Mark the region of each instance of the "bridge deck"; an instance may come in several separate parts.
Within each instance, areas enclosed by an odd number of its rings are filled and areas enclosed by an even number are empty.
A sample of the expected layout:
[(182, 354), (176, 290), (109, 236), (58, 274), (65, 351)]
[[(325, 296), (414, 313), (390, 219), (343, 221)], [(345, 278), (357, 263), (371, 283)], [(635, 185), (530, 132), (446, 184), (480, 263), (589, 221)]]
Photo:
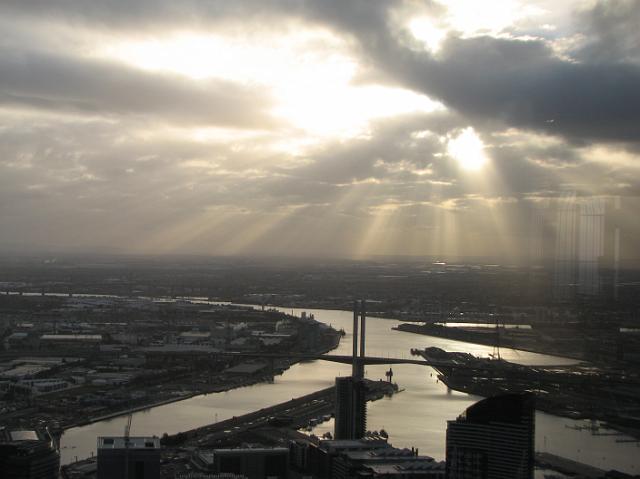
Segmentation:
[[(352, 355), (310, 354), (297, 354), (293, 353), (287, 354), (261, 353), (227, 352), (218, 354), (226, 356), (269, 359), (292, 359), (304, 361), (305, 360), (323, 360), (347, 364), (352, 364), (353, 360)], [(366, 356), (363, 358), (358, 358), (359, 362), (367, 365), (376, 364), (414, 364), (428, 366), (436, 365), (444, 366), (445, 364), (437, 364), (424, 360), (404, 358), (394, 358), (384, 357)]]

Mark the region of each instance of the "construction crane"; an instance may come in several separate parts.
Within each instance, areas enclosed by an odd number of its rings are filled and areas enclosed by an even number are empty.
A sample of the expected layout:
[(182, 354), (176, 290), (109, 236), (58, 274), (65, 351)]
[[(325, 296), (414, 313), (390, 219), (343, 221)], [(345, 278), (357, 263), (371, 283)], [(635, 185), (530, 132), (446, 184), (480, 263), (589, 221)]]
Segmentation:
[(125, 426), (124, 436), (125, 446), (126, 447), (128, 447), (131, 426), (132, 420), (132, 413), (130, 413), (127, 418), (127, 422)]
[(125, 427), (124, 434), (125, 459), (124, 475), (124, 479), (128, 479), (129, 475), (128, 473), (129, 463), (129, 447), (130, 443), (129, 438), (130, 440), (130, 434), (132, 419), (132, 413), (129, 413)]

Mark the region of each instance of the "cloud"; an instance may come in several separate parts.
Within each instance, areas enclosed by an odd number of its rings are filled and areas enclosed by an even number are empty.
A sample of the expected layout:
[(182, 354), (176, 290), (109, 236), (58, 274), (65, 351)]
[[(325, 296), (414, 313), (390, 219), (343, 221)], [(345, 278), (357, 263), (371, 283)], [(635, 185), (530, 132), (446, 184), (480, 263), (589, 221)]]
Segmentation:
[(63, 112), (78, 112), (103, 115), (139, 115), (171, 122), (185, 122), (193, 124), (253, 127), (268, 128), (273, 121), (266, 112), (271, 103), (268, 92), (258, 91), (226, 81), (218, 80), (208, 80), (194, 81), (176, 76), (146, 73), (114, 62), (28, 51), (16, 51), (4, 49), (0, 51), (0, 106), (31, 108)]
[[(498, 38), (491, 36), (476, 36), (465, 38), (450, 33), (438, 55), (408, 47), (403, 36), (389, 34), (390, 25), (381, 18), (386, 11), (378, 6), (370, 22), (357, 23), (355, 30), (347, 30), (358, 39), (364, 53), (377, 68), (380, 75), (441, 101), (447, 106), (472, 119), (476, 125), (494, 127), (514, 126), (565, 137), (574, 142), (618, 141), (637, 142), (640, 122), (640, 64), (628, 61), (631, 54), (637, 54), (635, 26), (639, 8), (638, 2), (613, 2), (611, 8), (598, 3), (589, 13), (592, 23), (584, 32), (591, 40), (576, 61), (559, 58), (546, 41), (541, 39)], [(350, 28), (349, 20), (336, 20), (327, 14), (320, 16), (340, 28)], [(345, 18), (353, 18), (349, 10)], [(342, 12), (338, 5), (334, 11)], [(350, 10), (359, 6), (354, 3)]]
[[(640, 123), (640, 65), (628, 61), (638, 50), (634, 28), (640, 8), (637, 1), (601, 2), (579, 16), (590, 20), (578, 29), (590, 39), (586, 47), (576, 54), (580, 61), (568, 61), (557, 57), (546, 41), (474, 36), (468, 39), (450, 35), (440, 55), (408, 48), (402, 41), (408, 34), (393, 25), (393, 13), (401, 9), (411, 10), (411, 2), (385, 0), (345, 2), (341, 1), (279, 0), (252, 2), (180, 2), (116, 1), (92, 3), (61, 0), (54, 2), (5, 2), (2, 7), (15, 15), (45, 14), (71, 23), (84, 22), (99, 28), (159, 28), (166, 24), (204, 28), (208, 25), (221, 25), (226, 21), (252, 21), (272, 17), (280, 19), (280, 23), (296, 18), (308, 23), (322, 24), (358, 41), (365, 66), (368, 59), (376, 65), (378, 74), (443, 101), (446, 105), (471, 118), (477, 124), (493, 121), (504, 125), (563, 135), (571, 141), (635, 141)], [(434, 5), (430, 10), (446, 16), (446, 9)], [(151, 89), (149, 96), (155, 98), (164, 96), (162, 92)]]
[[(447, 16), (445, 3), (380, 0), (260, 0), (241, 2), (140, 0), (93, 2), (54, 0), (28, 2), (8, 0), (0, 5), (1, 24), (10, 26), (0, 48), (0, 244), (45, 241), (68, 248), (107, 246), (142, 252), (175, 252), (361, 255), (368, 253), (440, 254), (481, 254), (499, 247), (506, 255), (522, 253), (532, 202), (552, 200), (568, 190), (584, 195), (639, 195), (637, 161), (640, 103), (637, 37), (633, 35), (638, 2), (605, 2), (580, 12), (568, 31), (567, 22), (539, 37), (529, 17), (505, 30), (448, 32), (434, 54), (410, 37), (405, 22), (415, 15)], [(119, 40), (121, 45), (183, 32), (266, 43), (281, 34), (319, 28), (339, 40), (328, 45), (320, 35), (311, 39), (314, 55), (293, 54), (293, 60), (312, 69), (319, 58), (338, 54), (357, 70), (346, 91), (355, 95), (368, 87), (372, 103), (385, 85), (439, 99), (447, 108), (366, 117), (365, 126), (354, 134), (315, 135), (298, 124), (271, 116), (280, 99), (260, 82), (189, 78), (96, 57), (96, 43)], [(465, 171), (448, 156), (447, 141), (471, 127), (482, 141), (489, 162), (476, 172)], [(319, 119), (321, 112), (347, 111), (351, 103), (331, 97), (331, 87), (320, 95), (310, 84), (296, 85), (305, 105), (298, 118)], [(572, 44), (558, 55), (560, 43)]]
[(444, 102), (448, 106), (482, 124), (488, 120), (508, 125), (564, 136), (573, 141), (636, 141), (640, 125), (640, 90), (636, 87), (640, 82), (640, 67), (629, 64), (589, 64), (568, 62), (556, 58), (543, 43), (535, 41), (505, 40), (487, 37), (468, 39), (453, 38), (446, 43), (441, 56), (437, 59), (417, 60), (405, 76), (406, 80)]
[(615, 0), (606, 2), (602, 1), (598, 2), (591, 8), (580, 13), (579, 19), (585, 26), (585, 44), (574, 53), (580, 59), (587, 62), (608, 64), (615, 63), (633, 63), (638, 64), (640, 60), (640, 37), (638, 33), (638, 25), (640, 25), (640, 2), (636, 0)]

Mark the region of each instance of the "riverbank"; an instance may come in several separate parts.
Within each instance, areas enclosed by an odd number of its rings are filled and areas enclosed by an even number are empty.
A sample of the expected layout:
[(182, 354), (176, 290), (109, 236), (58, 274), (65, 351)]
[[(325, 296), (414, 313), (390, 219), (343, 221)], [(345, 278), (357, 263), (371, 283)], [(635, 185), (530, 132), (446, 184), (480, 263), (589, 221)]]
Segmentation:
[[(174, 396), (157, 401), (141, 404), (135, 406), (101, 415), (80, 420), (69, 423), (64, 423), (60, 425), (59, 432), (61, 433), (71, 428), (84, 426), (98, 422), (128, 415), (135, 412), (142, 411), (156, 407), (181, 401), (200, 396), (211, 394), (220, 393), (251, 386), (256, 384), (272, 382), (275, 375), (281, 375), (292, 366), (301, 361), (296, 359), (291, 358), (281, 363), (277, 370), (270, 373), (257, 376), (251, 376), (244, 378), (237, 378), (230, 382), (216, 384), (206, 388), (201, 388), (197, 390), (182, 394), (175, 394)], [(325, 354), (337, 348), (342, 337), (341, 332), (334, 329), (334, 334), (331, 335), (328, 343), (321, 345), (312, 351), (311, 354), (316, 355), (320, 355)], [(286, 364), (285, 368), (282, 364)]]
[(608, 371), (595, 370), (592, 366), (577, 365), (562, 367), (557, 366), (535, 367), (521, 365), (498, 359), (480, 358), (467, 353), (445, 351), (439, 348), (432, 347), (424, 350), (412, 350), (412, 354), (419, 355), (433, 364), (439, 379), (450, 389), (484, 397), (507, 393), (533, 392), (536, 397), (536, 409), (551, 414), (572, 419), (599, 421), (617, 430), (624, 428), (633, 438), (640, 438), (640, 420), (634, 415), (640, 396), (640, 383)]
[(127, 415), (136, 412), (142, 411), (156, 407), (181, 401), (195, 397), (208, 394), (219, 393), (250, 386), (256, 384), (273, 380), (271, 375), (266, 377), (256, 377), (248, 378), (240, 382), (229, 385), (221, 385), (205, 390), (200, 390), (181, 395), (176, 395), (173, 397), (151, 403), (142, 404), (137, 406), (95, 417), (90, 418), (67, 424), (62, 427), (63, 431), (76, 427), (80, 427), (91, 424)]
[[(298, 430), (329, 419), (334, 415), (335, 403), (335, 387), (331, 386), (296, 398), (207, 425), (170, 435), (164, 433), (161, 438), (162, 467), (168, 467), (164, 472), (161, 468), (160, 477), (176, 477), (176, 471), (192, 457), (192, 452), (201, 448), (206, 449), (239, 447), (247, 442), (259, 442), (266, 447), (281, 446), (293, 438), (300, 440), (314, 440)], [(94, 457), (62, 465), (61, 473), (63, 478), (84, 477), (95, 478), (98, 460)], [(397, 386), (385, 381), (375, 381), (365, 380), (368, 391), (367, 400), (374, 401), (385, 396), (390, 396), (397, 392)], [(185, 472), (190, 469), (187, 465)]]
[[(288, 369), (272, 383), (265, 382), (219, 394), (207, 394), (133, 414), (133, 427), (136, 434), (163, 436), (165, 432), (171, 435), (259, 410), (333, 385), (337, 376), (350, 375), (351, 365), (322, 361), (303, 361)], [(448, 392), (445, 385), (429, 375), (429, 370), (421, 365), (399, 365), (393, 367), (394, 377), (406, 391), (369, 404), (367, 416), (368, 429), (374, 430), (383, 429), (389, 433), (390, 441), (397, 447), (418, 447), (422, 453), (437, 458), (445, 458), (446, 421), (455, 418), (479, 398), (454, 391)], [(536, 427), (536, 448), (607, 470), (615, 468), (630, 473), (640, 471), (634, 443), (616, 443), (617, 436), (593, 435), (587, 430), (577, 429), (588, 424), (538, 412)], [(389, 330), (396, 322), (371, 318), (367, 323), (367, 352), (372, 355), (401, 357), (413, 348), (423, 349), (427, 346), (436, 346), (451, 350), (452, 342), (447, 340)], [(95, 437), (101, 435), (121, 435), (126, 422), (126, 416), (67, 431), (62, 438), (62, 464), (74, 463), (74, 458), (88, 457), (95, 452)], [(293, 311), (298, 317), (303, 310), (337, 329), (343, 329), (350, 334), (353, 316), (351, 311), (326, 310), (322, 311), (306, 307)], [(505, 359), (526, 364), (562, 364), (558, 358), (505, 349), (501, 354)], [(472, 344), (456, 343), (458, 350), (486, 357), (492, 348)], [(369, 365), (366, 376), (374, 379), (384, 378), (389, 366)], [(333, 354), (351, 355), (351, 342), (342, 340)], [(330, 421), (319, 426), (312, 432), (319, 436), (333, 429)]]
[(411, 323), (403, 323), (392, 329), (400, 331), (428, 336), (448, 339), (486, 346), (507, 348), (539, 354), (550, 355), (557, 356), (578, 361), (584, 361), (583, 355), (569, 353), (546, 347), (541, 347), (538, 342), (524, 343), (502, 337), (498, 340), (494, 331), (484, 332), (478, 332), (466, 330), (461, 328), (451, 327), (429, 324), (420, 325)]
[[(335, 385), (318, 391), (255, 411), (218, 422), (175, 434), (164, 436), (162, 441), (164, 445), (199, 446), (222, 439), (230, 440), (232, 435), (244, 432), (248, 429), (255, 429), (269, 425), (297, 429), (307, 426), (311, 419), (325, 417), (335, 412)], [(367, 394), (367, 401), (374, 401), (386, 396), (388, 397), (398, 392), (397, 386), (385, 381), (374, 381), (365, 379)]]

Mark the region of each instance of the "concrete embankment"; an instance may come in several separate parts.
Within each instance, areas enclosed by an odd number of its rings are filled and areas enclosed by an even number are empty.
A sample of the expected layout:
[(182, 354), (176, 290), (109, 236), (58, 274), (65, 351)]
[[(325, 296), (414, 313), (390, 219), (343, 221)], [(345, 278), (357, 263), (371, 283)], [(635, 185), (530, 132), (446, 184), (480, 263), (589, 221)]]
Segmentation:
[(195, 391), (166, 398), (162, 400), (151, 403), (146, 403), (94, 417), (85, 418), (71, 423), (64, 424), (61, 429), (65, 430), (119, 417), (132, 413), (172, 403), (182, 401), (197, 396), (228, 391), (234, 389), (248, 386), (269, 380), (269, 377), (258, 376), (247, 378), (241, 381), (234, 382), (233, 384), (217, 385), (211, 387), (207, 389)]
[[(273, 422), (295, 428), (303, 427), (308, 419), (315, 416), (333, 413), (335, 408), (335, 388), (332, 386), (288, 401), (240, 416), (169, 436), (168, 443), (182, 443), (204, 437), (224, 433), (236, 433), (248, 429), (266, 425)], [(376, 400), (387, 394), (393, 394), (396, 390), (395, 386), (387, 382), (367, 380), (367, 400)]]

